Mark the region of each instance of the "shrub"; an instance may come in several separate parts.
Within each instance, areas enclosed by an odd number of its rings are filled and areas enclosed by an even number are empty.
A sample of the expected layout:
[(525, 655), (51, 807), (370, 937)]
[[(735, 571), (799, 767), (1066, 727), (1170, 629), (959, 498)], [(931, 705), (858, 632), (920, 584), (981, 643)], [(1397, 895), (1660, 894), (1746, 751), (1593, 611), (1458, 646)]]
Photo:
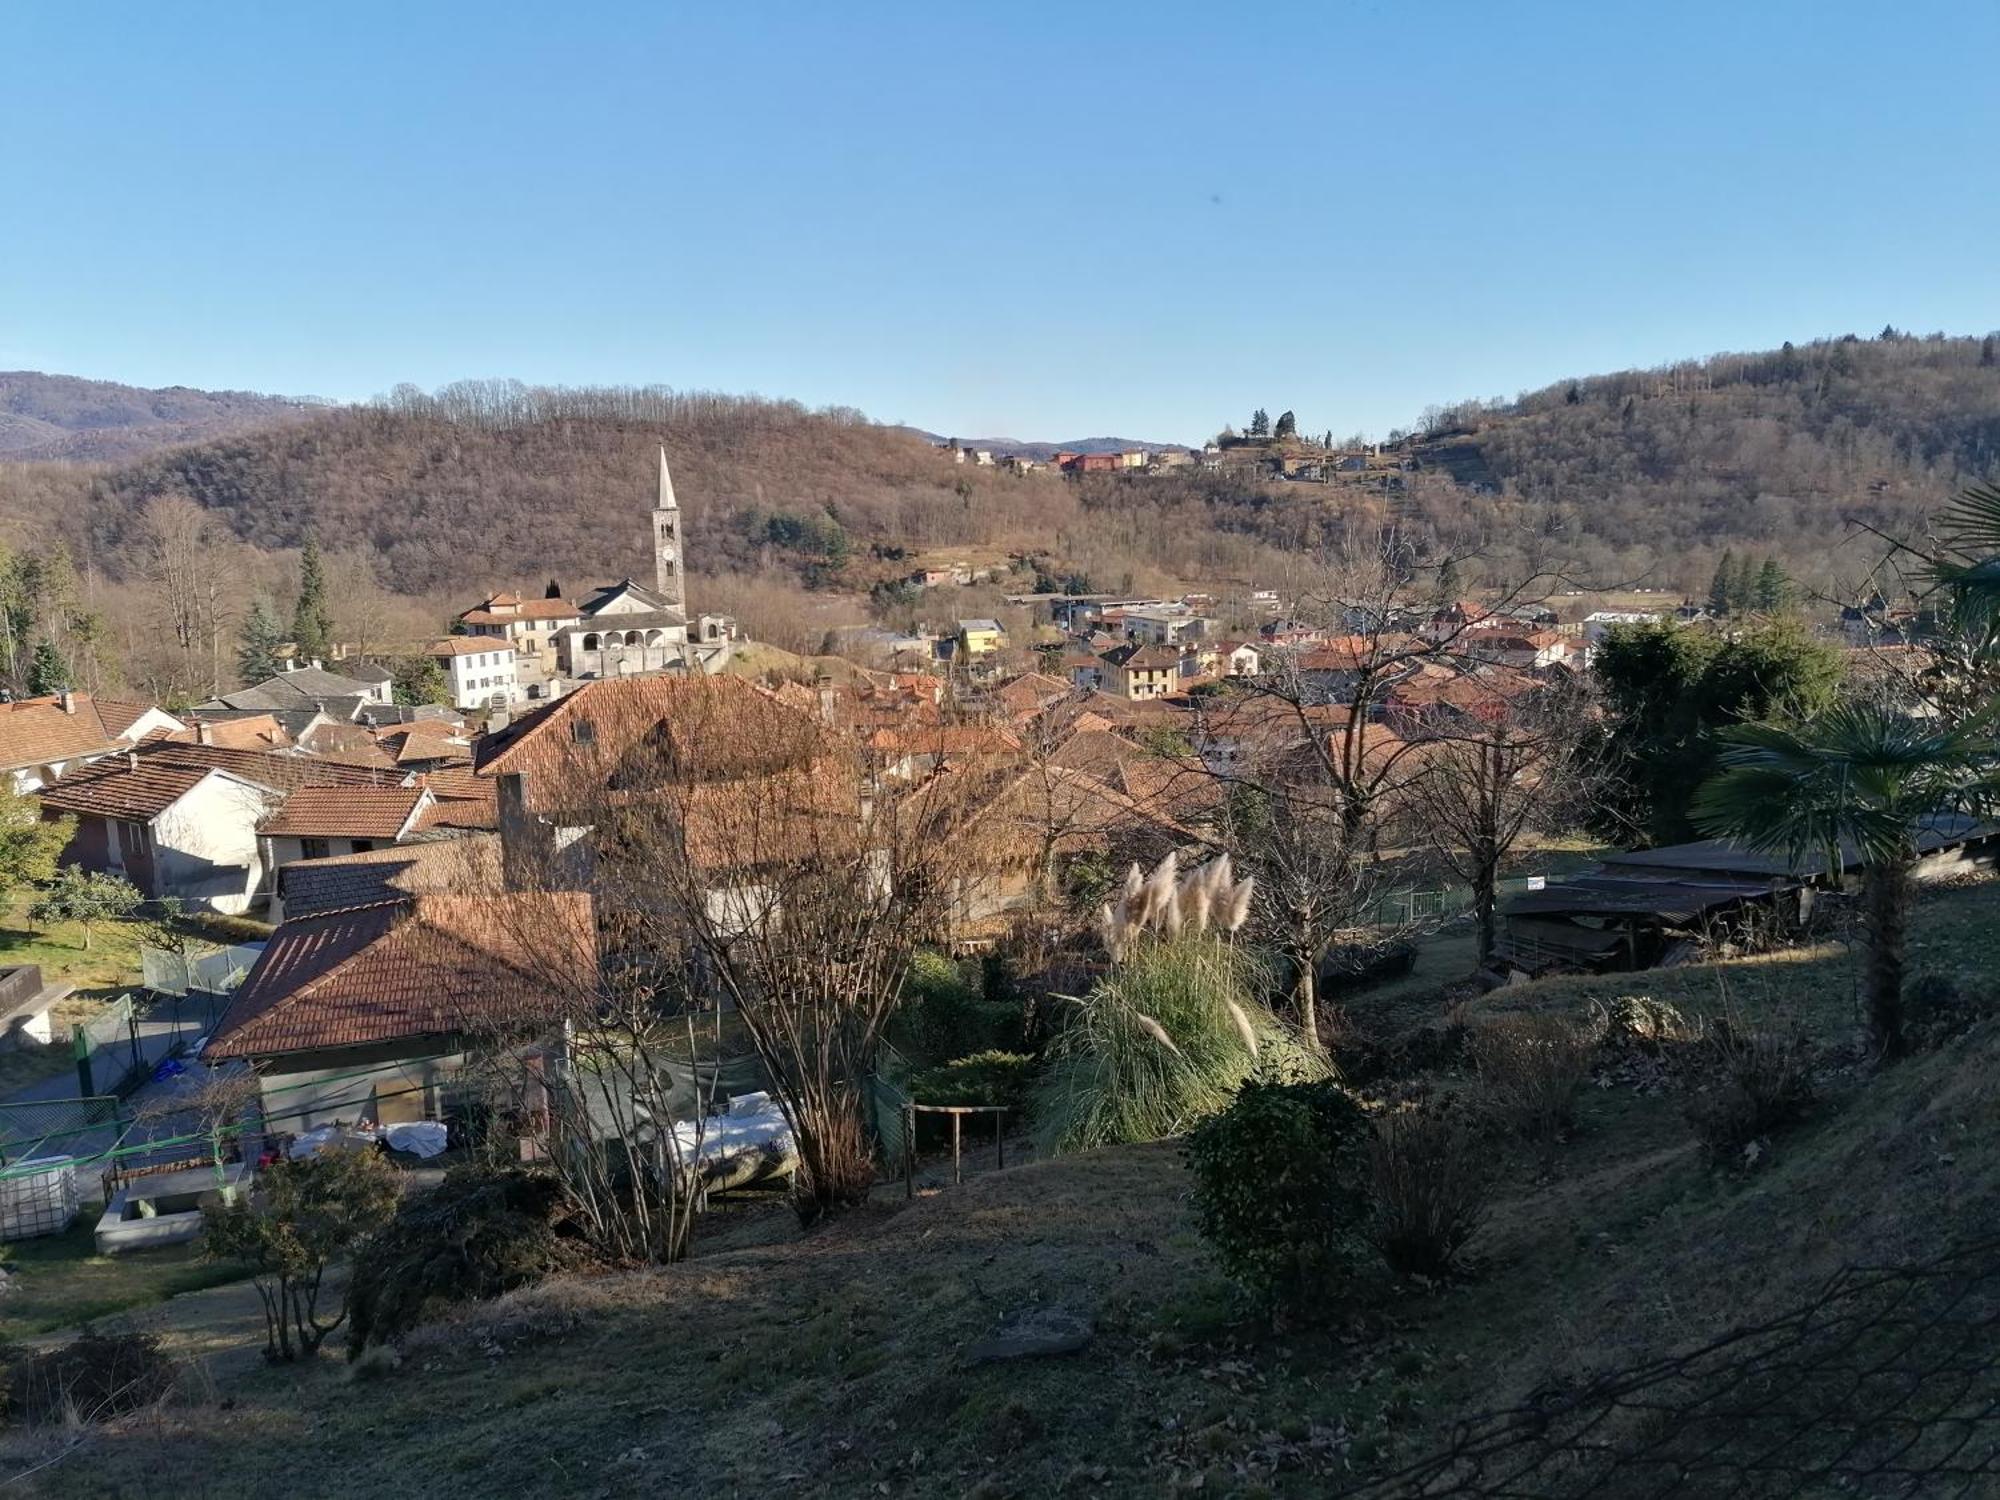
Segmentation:
[[(256, 1199), (204, 1208), (203, 1252), (212, 1259), (237, 1261), (252, 1271), (267, 1323), (266, 1357), (273, 1360), (310, 1359), (347, 1316), (347, 1307), (329, 1321), (320, 1317), (320, 1301), (327, 1265), (355, 1255), (371, 1236), (392, 1220), (401, 1191), (401, 1175), (372, 1150), (325, 1149), (308, 1158), (275, 1162), (258, 1175)], [(350, 1281), (349, 1296), (367, 1284), (358, 1272)]]
[(1190, 1132), (1184, 1149), (1194, 1180), (1192, 1199), (1198, 1227), (1225, 1273), (1271, 1305), (1306, 1312), (1355, 1266), (1364, 1248), (1369, 1209), (1366, 1179), (1368, 1119), (1352, 1098), (1333, 1082), (1276, 1083), (1259, 1078), (1245, 1083), (1232, 1104)]
[(434, 1190), (405, 1199), (388, 1225), (373, 1237), (356, 1258), (350, 1294), (349, 1357), (355, 1358), (369, 1345), (395, 1340), (451, 1303), (491, 1299), (556, 1272), (586, 1263), (591, 1257), (561, 1181), (549, 1171), (463, 1166), (451, 1169)]
[(65, 1423), (73, 1420), (102, 1421), (150, 1407), (165, 1397), (174, 1385), (176, 1365), (163, 1353), (158, 1336), (139, 1333), (104, 1335), (87, 1333), (67, 1344), (24, 1357), (8, 1371), (7, 1408), (11, 1416), (30, 1423)]
[(1186, 936), (1169, 941), (1144, 940), (1082, 999), (1073, 1002), (1048, 1050), (1048, 1063), (1031, 1101), (1039, 1148), (1048, 1155), (1172, 1136), (1227, 1107), (1243, 1081), (1255, 1071), (1290, 1082), (1326, 1077), (1327, 1066), (1293, 1031), (1253, 998), (1254, 964), (1242, 950), (1213, 938)]
[(1524, 1014), (1497, 1017), (1474, 1027), (1467, 1041), (1484, 1088), (1486, 1105), (1505, 1126), (1527, 1139), (1546, 1142), (1560, 1138), (1573, 1126), (1576, 1102), (1587, 1079), (1599, 1039), (1595, 1030), (1554, 1015)]
[(989, 1049), (1020, 1050), (1023, 1013), (1019, 1000), (989, 999), (982, 981), (989, 977), (982, 967), (979, 980), (967, 971), (971, 968), (930, 949), (915, 954), (904, 983), (904, 1002), (896, 1021), (895, 1034), (899, 1046), (921, 1061), (936, 1063)]
[(917, 1072), (910, 1079), (910, 1093), (917, 1103), (944, 1105), (989, 1105), (1018, 1110), (1025, 1104), (1037, 1061), (1028, 1054), (989, 1049)]
[(1391, 1269), (1401, 1274), (1442, 1277), (1454, 1268), (1460, 1253), (1485, 1217), (1490, 1177), (1478, 1155), (1477, 1138), (1463, 1114), (1437, 1100), (1420, 1100), (1376, 1117), (1370, 1143), (1374, 1243)]
[(224, 943), (247, 943), (267, 941), (276, 930), (271, 924), (248, 917), (211, 912), (196, 912), (189, 919), (213, 940)]
[(1751, 1033), (1718, 1026), (1707, 1046), (1714, 1081), (1686, 1097), (1683, 1110), (1711, 1162), (1755, 1161), (1765, 1138), (1809, 1114), (1814, 1099), (1813, 1050), (1803, 1031), (1793, 1028), (1779, 1032)]

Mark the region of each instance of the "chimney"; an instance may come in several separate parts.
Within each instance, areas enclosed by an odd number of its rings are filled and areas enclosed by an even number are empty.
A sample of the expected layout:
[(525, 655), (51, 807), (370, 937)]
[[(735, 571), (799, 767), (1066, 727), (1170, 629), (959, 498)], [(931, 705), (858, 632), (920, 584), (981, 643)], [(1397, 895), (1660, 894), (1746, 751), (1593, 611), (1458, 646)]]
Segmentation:
[(139, 767), (139, 757), (135, 748), (124, 753), (128, 770), (136, 771)]
[(214, 744), (213, 731), (213, 726), (209, 721), (198, 720), (195, 726), (198, 745), (207, 746)]
[(72, 715), (78, 712), (74, 691), (64, 688), (58, 695), (58, 702), (62, 711)]

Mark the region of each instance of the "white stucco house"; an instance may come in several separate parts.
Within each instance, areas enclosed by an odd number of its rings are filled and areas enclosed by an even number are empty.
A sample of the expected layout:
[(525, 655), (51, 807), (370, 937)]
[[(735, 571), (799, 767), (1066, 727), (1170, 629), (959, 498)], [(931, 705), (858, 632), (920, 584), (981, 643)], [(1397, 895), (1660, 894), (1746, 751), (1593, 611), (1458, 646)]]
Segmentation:
[(510, 642), (485, 635), (451, 636), (432, 645), (427, 654), (443, 668), (450, 684), (450, 704), (459, 710), (471, 711), (514, 707), (525, 696), (519, 680), (516, 649)]
[(284, 799), (284, 791), (235, 772), (212, 767), (167, 764), (133, 751), (92, 762), (41, 791), (44, 816), (75, 816), (78, 826), (62, 858), (64, 864), (125, 876), (148, 898), (176, 897), (195, 909), (240, 915), (261, 897), (264, 867), (257, 826)]

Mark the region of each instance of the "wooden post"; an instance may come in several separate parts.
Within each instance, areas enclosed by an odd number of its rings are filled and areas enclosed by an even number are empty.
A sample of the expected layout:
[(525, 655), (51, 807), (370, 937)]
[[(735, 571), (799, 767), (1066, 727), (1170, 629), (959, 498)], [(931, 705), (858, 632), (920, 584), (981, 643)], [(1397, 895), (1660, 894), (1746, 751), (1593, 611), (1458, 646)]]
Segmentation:
[(1004, 1127), (1005, 1109), (994, 1111), (996, 1131), (996, 1170), (1003, 1170), (1005, 1166), (1004, 1151)]
[(904, 1170), (906, 1190), (906, 1199), (914, 1197), (914, 1139), (916, 1114), (914, 1104), (905, 1104), (903, 1111), (905, 1136), (904, 1141)]
[(961, 1140), (961, 1128), (962, 1114), (955, 1109), (951, 1113), (952, 1131), (953, 1179), (955, 1185), (962, 1185)]

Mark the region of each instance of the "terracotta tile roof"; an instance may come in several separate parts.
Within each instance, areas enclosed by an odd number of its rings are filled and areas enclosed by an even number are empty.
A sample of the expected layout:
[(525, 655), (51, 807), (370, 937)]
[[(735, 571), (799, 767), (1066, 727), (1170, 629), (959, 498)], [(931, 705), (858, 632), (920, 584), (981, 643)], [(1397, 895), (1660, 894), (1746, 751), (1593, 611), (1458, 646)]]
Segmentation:
[(832, 731), (815, 714), (780, 702), (770, 691), (741, 678), (664, 674), (590, 681), (477, 741), (474, 763), (482, 776), (521, 774), (527, 777), (526, 800), (530, 809), (543, 810), (561, 797), (562, 782), (581, 781), (603, 785), (641, 741), (658, 740), (662, 753), (711, 772), (744, 774), (814, 757)]
[(207, 743), (229, 748), (265, 751), (292, 747), (293, 739), (273, 713), (264, 712), (214, 719), (204, 716), (187, 729), (166, 734), (162, 737), (172, 742), (192, 744)]
[(184, 797), (211, 774), (210, 770), (177, 768), (141, 762), (135, 769), (123, 756), (92, 763), (73, 772), (40, 793), (41, 806), (58, 812), (136, 822), (149, 822)]
[(118, 729), (109, 726), (88, 694), (70, 694), (70, 708), (65, 709), (57, 696), (22, 699), (0, 705), (0, 769), (14, 769), (70, 760), (123, 748)]
[(322, 912), (282, 924), (233, 998), (203, 1057), (259, 1057), (435, 1036), (443, 1039), (491, 1024), (532, 1024), (593, 986), (597, 963), (591, 898), (581, 893), (506, 895), (420, 895), (411, 899)]
[(407, 773), (353, 766), (297, 753), (270, 753), (220, 746), (176, 743), (150, 738), (141, 748), (142, 755), (161, 764), (222, 769), (252, 781), (289, 791), (305, 786), (392, 787), (407, 779)]
[(1021, 750), (1021, 741), (1013, 734), (997, 726), (982, 724), (940, 724), (887, 727), (875, 730), (869, 737), (868, 746), (879, 753), (905, 755), (1009, 755)]
[(127, 737), (130, 730), (147, 714), (155, 711), (156, 705), (147, 702), (114, 700), (97, 697), (91, 700), (106, 730), (116, 737)]
[(471, 835), (460, 838), (418, 842), (322, 859), (293, 861), (278, 868), (277, 885), (288, 919), (424, 894), (501, 894), (502, 886), (501, 847), (496, 835)]
[[(580, 618), (583, 613), (578, 606), (564, 599), (540, 599), (520, 601), (509, 595), (501, 595), (487, 601), (487, 606), (466, 610), (458, 618), (466, 623), (502, 625), (527, 620), (565, 619)], [(510, 606), (502, 610), (492, 606)]]
[(462, 762), (469, 767), (474, 756), (471, 743), (458, 741), (444, 734), (409, 734), (400, 737), (394, 749), (393, 758), (397, 765), (426, 764), (436, 762)]
[(420, 787), (304, 787), (291, 792), (278, 812), (258, 826), (259, 834), (292, 837), (346, 837), (394, 839), (405, 834), (427, 793)]
[(1157, 644), (1129, 644), (1101, 654), (1101, 660), (1119, 669), (1129, 671), (1152, 671), (1177, 670), (1180, 659), (1179, 653)]
[(466, 636), (452, 636), (434, 643), (425, 650), (430, 657), (443, 658), (495, 652), (513, 653), (514, 648), (510, 642), (496, 637)]

